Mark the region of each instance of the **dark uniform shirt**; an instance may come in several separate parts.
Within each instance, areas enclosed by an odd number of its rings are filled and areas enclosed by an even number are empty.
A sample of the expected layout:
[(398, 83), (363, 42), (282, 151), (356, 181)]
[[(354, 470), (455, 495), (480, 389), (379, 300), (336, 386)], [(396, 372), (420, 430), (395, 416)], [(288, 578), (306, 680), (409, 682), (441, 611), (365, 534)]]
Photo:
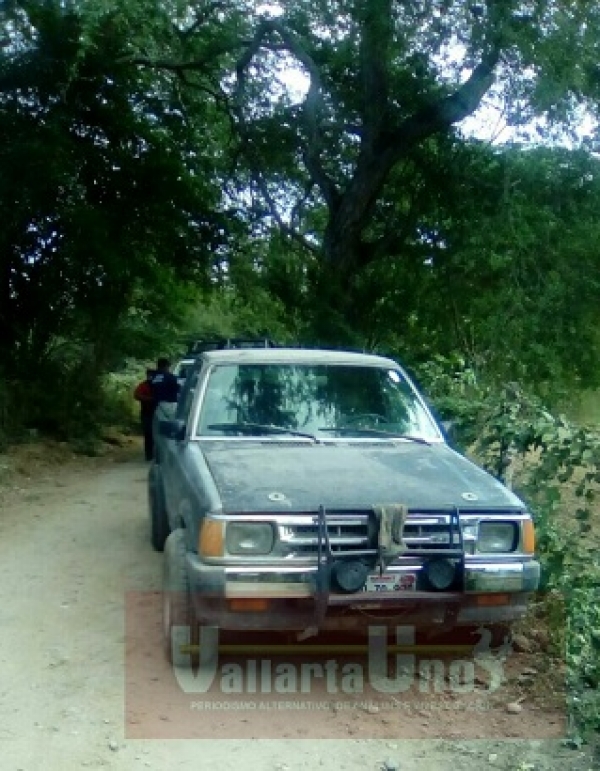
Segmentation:
[(150, 383), (155, 404), (159, 402), (177, 402), (179, 387), (178, 379), (171, 372), (156, 372), (151, 379)]

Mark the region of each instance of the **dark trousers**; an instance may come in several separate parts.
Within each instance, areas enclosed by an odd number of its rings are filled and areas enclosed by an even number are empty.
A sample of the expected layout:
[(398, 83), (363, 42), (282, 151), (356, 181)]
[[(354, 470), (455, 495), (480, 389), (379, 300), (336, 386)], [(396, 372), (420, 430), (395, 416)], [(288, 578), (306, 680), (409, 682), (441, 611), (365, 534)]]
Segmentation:
[(153, 413), (149, 413), (141, 412), (141, 421), (144, 439), (144, 446), (145, 458), (148, 462), (153, 459), (153, 435), (152, 431), (153, 417)]

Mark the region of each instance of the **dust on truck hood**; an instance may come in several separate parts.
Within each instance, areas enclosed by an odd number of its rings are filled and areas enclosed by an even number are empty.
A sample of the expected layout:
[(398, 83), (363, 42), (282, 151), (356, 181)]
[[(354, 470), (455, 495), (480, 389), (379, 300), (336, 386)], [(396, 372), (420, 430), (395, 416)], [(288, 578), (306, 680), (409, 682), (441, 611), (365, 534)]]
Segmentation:
[(232, 512), (314, 511), (321, 505), (338, 509), (368, 508), (377, 503), (400, 502), (414, 509), (432, 509), (450, 506), (484, 509), (523, 508), (523, 503), (498, 481), (444, 444), (423, 445), (414, 443), (401, 443), (381, 445), (276, 444), (250, 444), (243, 447), (229, 442), (205, 443), (197, 450), (203, 454), (220, 496), (224, 511)]

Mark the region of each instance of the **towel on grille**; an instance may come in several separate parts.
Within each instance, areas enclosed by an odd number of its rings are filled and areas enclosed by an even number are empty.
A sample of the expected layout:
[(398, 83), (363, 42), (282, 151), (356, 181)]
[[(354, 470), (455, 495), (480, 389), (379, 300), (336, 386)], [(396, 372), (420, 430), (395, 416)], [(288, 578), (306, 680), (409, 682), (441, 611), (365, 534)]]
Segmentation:
[(378, 504), (373, 506), (373, 510), (378, 523), (379, 530), (378, 535), (378, 563), (382, 573), (394, 559), (404, 553), (407, 548), (403, 538), (404, 527), (408, 513), (408, 507), (403, 504)]

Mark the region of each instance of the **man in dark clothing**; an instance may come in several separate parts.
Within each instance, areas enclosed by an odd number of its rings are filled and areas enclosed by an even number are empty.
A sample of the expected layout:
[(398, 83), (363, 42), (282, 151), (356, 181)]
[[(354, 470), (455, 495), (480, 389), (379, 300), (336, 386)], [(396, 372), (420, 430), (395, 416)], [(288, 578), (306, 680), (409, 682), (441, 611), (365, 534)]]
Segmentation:
[(177, 379), (170, 371), (170, 362), (163, 357), (157, 360), (157, 370), (147, 369), (146, 374), (146, 380), (141, 382), (134, 391), (134, 398), (140, 402), (140, 416), (143, 432), (145, 457), (147, 461), (153, 460), (153, 421), (156, 408), (159, 402), (177, 402), (179, 387)]
[(140, 402), (140, 417), (144, 438), (144, 443), (145, 459), (150, 462), (153, 458), (153, 438), (152, 427), (153, 417), (156, 405), (153, 395), (151, 383), (153, 377), (155, 373), (153, 369), (146, 369), (146, 379), (138, 384), (134, 392), (134, 398)]
[(164, 358), (159, 358), (157, 362), (157, 369), (150, 382), (153, 398), (156, 406), (160, 402), (177, 402), (179, 390), (179, 384), (177, 378), (170, 371), (170, 363), (168, 359)]

